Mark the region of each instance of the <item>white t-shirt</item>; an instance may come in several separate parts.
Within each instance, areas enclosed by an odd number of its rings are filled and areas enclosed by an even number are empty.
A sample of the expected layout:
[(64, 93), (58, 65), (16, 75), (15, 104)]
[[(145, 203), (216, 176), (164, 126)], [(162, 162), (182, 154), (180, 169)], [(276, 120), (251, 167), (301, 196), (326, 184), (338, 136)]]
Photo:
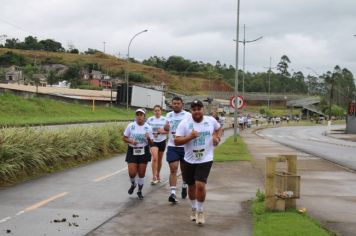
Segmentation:
[(204, 116), (202, 121), (199, 123), (195, 122), (191, 117), (181, 122), (178, 127), (176, 131), (176, 136), (187, 136), (191, 133), (193, 129), (199, 133), (199, 137), (192, 140), (184, 145), (185, 151), (184, 160), (192, 164), (197, 163), (202, 163), (206, 162), (213, 161), (213, 148), (214, 150), (213, 141), (213, 133), (221, 127), (219, 123), (212, 117), (208, 116)]
[(176, 146), (174, 143), (174, 141), (176, 130), (180, 122), (185, 119), (190, 118), (191, 118), (191, 114), (190, 113), (183, 110), (181, 112), (177, 113), (176, 113), (173, 111), (167, 113), (166, 117), (166, 121), (169, 122), (170, 127), (169, 134), (168, 146), (180, 147), (184, 147), (182, 146)]
[(166, 123), (166, 118), (163, 116), (159, 117), (161, 118), (157, 118), (154, 116), (149, 118), (148, 117), (147, 124), (149, 124), (151, 126), (154, 138), (153, 141), (156, 142), (161, 142), (165, 140), (166, 140), (167, 136), (166, 134), (158, 134), (157, 131), (159, 129), (163, 129)]
[(148, 145), (148, 142), (146, 137), (146, 133), (149, 133), (150, 138), (153, 139), (153, 137), (152, 128), (146, 123), (142, 125), (138, 125), (137, 122), (131, 122), (127, 127), (124, 132), (124, 136), (128, 137), (128, 138), (137, 142), (139, 143), (136, 145), (129, 144), (129, 146), (134, 147), (143, 147)]

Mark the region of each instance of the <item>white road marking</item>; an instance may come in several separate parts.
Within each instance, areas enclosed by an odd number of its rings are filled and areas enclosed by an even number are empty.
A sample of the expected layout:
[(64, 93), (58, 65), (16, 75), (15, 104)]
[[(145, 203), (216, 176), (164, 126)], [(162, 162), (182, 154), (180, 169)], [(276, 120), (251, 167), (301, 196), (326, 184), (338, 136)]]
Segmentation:
[(24, 213), (25, 213), (25, 211), (21, 211), (17, 213), (16, 212), (16, 216), (18, 216)]
[(109, 178), (122, 172), (128, 169), (127, 168), (126, 166), (125, 168), (123, 168), (119, 170), (112, 173), (108, 174), (104, 176), (99, 177), (93, 180), (93, 182), (99, 182)]
[(4, 223), (9, 220), (11, 219), (11, 217), (7, 217), (5, 218), (0, 220), (0, 224), (3, 223)]

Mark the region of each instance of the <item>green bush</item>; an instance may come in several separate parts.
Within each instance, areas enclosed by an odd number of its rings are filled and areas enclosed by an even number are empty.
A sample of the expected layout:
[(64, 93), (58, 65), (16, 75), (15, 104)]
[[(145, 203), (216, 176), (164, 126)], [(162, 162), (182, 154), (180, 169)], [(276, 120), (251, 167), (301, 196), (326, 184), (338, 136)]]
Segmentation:
[(107, 125), (103, 126), (79, 127), (73, 128), (55, 129), (55, 130), (44, 128), (14, 128), (2, 129), (0, 132), (0, 182), (4, 183), (15, 180), (19, 177), (36, 175), (39, 172), (47, 172), (69, 163), (72, 165), (97, 159), (107, 156), (111, 154), (125, 151), (126, 146), (122, 140), (123, 127), (116, 125)]

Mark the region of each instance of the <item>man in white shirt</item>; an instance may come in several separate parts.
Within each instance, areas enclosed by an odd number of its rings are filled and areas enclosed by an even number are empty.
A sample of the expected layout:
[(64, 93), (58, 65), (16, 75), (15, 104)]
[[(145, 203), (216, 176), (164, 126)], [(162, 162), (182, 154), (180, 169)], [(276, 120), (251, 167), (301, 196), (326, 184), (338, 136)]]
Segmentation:
[[(182, 98), (178, 97), (174, 97), (172, 100), (172, 107), (173, 111), (167, 113), (166, 118), (167, 123), (164, 127), (165, 131), (169, 132), (168, 146), (167, 150), (166, 159), (169, 164), (170, 170), (169, 185), (170, 183), (170, 193), (168, 201), (172, 203), (177, 203), (178, 201), (176, 195), (177, 171), (178, 171), (179, 163), (182, 171), (184, 168), (184, 160), (183, 162), (184, 154), (184, 145), (177, 145), (173, 142), (176, 135), (176, 130), (180, 122), (185, 119), (191, 117), (190, 113), (183, 110), (183, 102)], [(181, 194), (182, 198), (185, 199), (187, 195), (187, 185), (185, 182), (183, 176), (183, 184)]]
[(192, 117), (185, 120), (180, 123), (176, 131), (176, 136), (174, 140), (176, 145), (184, 145), (185, 151), (184, 162), (185, 160), (185, 167), (182, 172), (184, 179), (188, 185), (188, 194), (191, 201), (192, 209), (192, 213), (190, 217), (192, 221), (196, 221), (197, 224), (204, 224), (205, 220), (203, 208), (203, 204), (205, 200), (206, 192), (206, 185), (207, 181), (213, 161), (213, 148), (220, 142), (221, 134), (221, 125), (212, 117), (204, 115), (203, 103), (197, 99), (191, 103), (191, 109)]

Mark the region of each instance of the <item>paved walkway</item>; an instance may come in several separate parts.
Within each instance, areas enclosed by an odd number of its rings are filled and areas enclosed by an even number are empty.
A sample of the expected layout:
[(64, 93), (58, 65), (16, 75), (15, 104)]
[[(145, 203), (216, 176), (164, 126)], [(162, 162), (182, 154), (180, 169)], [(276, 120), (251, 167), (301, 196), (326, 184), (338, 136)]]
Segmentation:
[[(90, 236), (109, 235), (179, 235), (192, 235), (213, 236), (220, 235), (243, 236), (248, 236), (252, 235), (252, 216), (250, 212), (250, 201), (255, 195), (257, 188), (261, 188), (262, 183), (257, 177), (257, 170), (253, 168), (250, 162), (230, 162), (226, 163), (214, 163), (208, 182), (207, 189), (207, 197), (204, 206), (206, 214), (206, 224), (203, 226), (199, 226), (190, 221), (190, 201), (179, 199), (180, 203), (176, 205), (168, 204), (169, 185), (167, 184), (148, 194), (143, 201), (132, 198), (130, 202), (114, 217), (89, 234)], [(122, 189), (124, 195), (127, 189)], [(181, 186), (180, 180), (177, 186)], [(177, 195), (180, 196), (179, 190)]]
[(253, 165), (260, 170), (260, 178), (264, 179), (265, 163), (265, 156), (275, 156), (281, 154), (294, 154), (298, 156), (298, 172), (301, 176), (301, 199), (297, 201), (298, 207), (306, 207), (309, 214), (321, 221), (322, 225), (339, 235), (348, 236), (355, 235), (356, 229), (356, 174), (344, 168), (324, 160), (282, 145), (256, 135), (251, 129), (242, 133), (244, 139), (253, 157)]

